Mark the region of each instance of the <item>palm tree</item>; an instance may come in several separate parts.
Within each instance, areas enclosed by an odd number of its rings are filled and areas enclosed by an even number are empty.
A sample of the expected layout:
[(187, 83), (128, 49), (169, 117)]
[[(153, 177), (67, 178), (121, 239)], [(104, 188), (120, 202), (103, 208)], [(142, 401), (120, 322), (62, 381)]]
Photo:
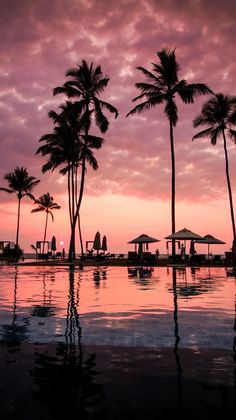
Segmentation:
[(193, 122), (194, 127), (204, 126), (204, 125), (209, 127), (193, 136), (193, 140), (198, 138), (209, 137), (212, 145), (216, 145), (218, 139), (222, 134), (223, 138), (223, 142), (225, 157), (225, 166), (227, 183), (229, 198), (233, 235), (233, 243), (232, 248), (235, 260), (236, 258), (236, 234), (234, 212), (232, 194), (229, 171), (228, 153), (226, 139), (226, 131), (230, 139), (236, 144), (236, 131), (231, 128), (236, 125), (236, 96), (230, 96), (218, 93), (203, 105), (200, 115), (195, 118)]
[[(170, 144), (171, 150), (172, 180), (171, 184), (172, 188), (171, 208), (172, 234), (175, 233), (175, 166), (174, 139), (173, 130), (177, 123), (178, 119), (178, 109), (176, 104), (175, 97), (179, 96), (182, 101), (186, 104), (193, 103), (195, 97), (204, 94), (213, 93), (205, 84), (199, 83), (188, 84), (184, 79), (180, 80), (178, 75), (180, 67), (176, 60), (175, 50), (170, 50), (164, 49), (157, 53), (160, 61), (160, 64), (153, 63), (153, 73), (140, 66), (136, 68), (141, 71), (147, 79), (147, 83), (136, 83), (136, 87), (141, 90), (141, 94), (133, 99), (132, 102), (145, 99), (145, 101), (134, 107), (127, 115), (127, 116), (144, 111), (161, 104), (164, 104), (164, 111), (169, 121)], [(175, 256), (175, 241), (172, 241), (172, 255)]]
[(27, 169), (23, 167), (16, 167), (13, 172), (10, 172), (5, 175), (4, 178), (8, 182), (9, 188), (5, 188), (1, 187), (0, 190), (11, 194), (15, 193), (17, 195), (18, 201), (17, 227), (16, 232), (16, 248), (18, 248), (19, 236), (20, 215), (21, 205), (21, 200), (26, 196), (35, 201), (35, 199), (32, 193), (33, 190), (40, 181), (34, 177), (29, 175)]
[(88, 133), (91, 123), (94, 114), (96, 124), (102, 133), (106, 132), (109, 126), (109, 122), (104, 113), (103, 112), (103, 108), (115, 114), (115, 119), (118, 115), (117, 109), (110, 104), (98, 98), (99, 95), (103, 92), (109, 81), (109, 78), (103, 76), (100, 65), (94, 68), (92, 62), (89, 67), (87, 63), (84, 59), (81, 64), (76, 68), (69, 69), (66, 73), (66, 77), (71, 77), (71, 79), (63, 84), (63, 86), (54, 88), (53, 92), (55, 96), (60, 93), (64, 93), (69, 98), (76, 98), (80, 100), (73, 103), (75, 104), (73, 108), (80, 116), (83, 112), (90, 123), (87, 126), (85, 132)]
[[(67, 71), (66, 76), (72, 78), (63, 84), (63, 86), (54, 88), (53, 95), (64, 93), (69, 98), (77, 99), (73, 104), (73, 108), (69, 110), (69, 113), (77, 114), (79, 118), (83, 121), (81, 128), (83, 127), (84, 140), (85, 144), (90, 141), (88, 138), (93, 119), (101, 132), (105, 133), (109, 126), (109, 122), (103, 111), (103, 109), (115, 114), (115, 119), (118, 115), (118, 112), (116, 108), (107, 102), (100, 100), (99, 95), (103, 92), (109, 81), (109, 78), (104, 76), (101, 70), (101, 66), (94, 67), (92, 62), (89, 66), (84, 59), (80, 65)], [(78, 218), (83, 196), (85, 175), (85, 157), (82, 152), (81, 160), (82, 166), (79, 197), (77, 203), (75, 212), (73, 215), (72, 229), (69, 253), (69, 260), (72, 259), (73, 250), (75, 241), (75, 229)], [(68, 113), (68, 109), (64, 112)]]
[[(63, 107), (63, 114), (57, 114), (53, 111), (50, 111), (49, 115), (57, 124), (53, 133), (42, 136), (40, 140), (45, 142), (44, 146), (39, 147), (36, 153), (40, 153), (44, 156), (49, 154), (49, 160), (42, 166), (42, 171), (53, 170), (59, 166), (63, 165), (60, 173), (67, 176), (70, 221), (72, 231), (73, 219), (76, 206), (81, 203), (83, 194), (86, 170), (86, 162), (96, 171), (98, 168), (98, 164), (93, 152), (93, 149), (100, 149), (102, 146), (103, 138), (97, 136), (87, 135), (87, 136), (80, 134), (85, 123), (83, 118), (74, 122), (69, 112), (67, 116), (65, 112), (68, 108), (61, 106)], [(81, 168), (81, 178), (79, 192), (77, 187), (78, 181), (78, 169)], [(83, 245), (81, 232), (79, 228), (82, 255), (83, 253)], [(75, 258), (75, 246), (73, 242), (73, 248), (72, 253)], [(67, 107), (71, 107), (71, 103), (67, 103)]]
[(52, 211), (56, 209), (60, 209), (61, 208), (57, 203), (53, 202), (53, 198), (50, 194), (49, 192), (39, 197), (39, 199), (35, 200), (35, 204), (39, 205), (38, 206), (37, 208), (31, 210), (31, 213), (39, 212), (44, 211), (46, 212), (46, 218), (44, 234), (43, 245), (43, 254), (44, 252), (44, 247), (46, 239), (47, 226), (48, 222), (48, 215), (50, 214), (52, 221), (54, 221), (54, 217)]

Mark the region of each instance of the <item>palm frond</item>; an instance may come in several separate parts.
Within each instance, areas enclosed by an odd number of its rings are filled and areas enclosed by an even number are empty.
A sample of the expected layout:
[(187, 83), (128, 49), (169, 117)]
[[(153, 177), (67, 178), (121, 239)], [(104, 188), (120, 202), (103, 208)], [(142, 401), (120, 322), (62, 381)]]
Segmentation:
[(184, 79), (183, 81), (183, 85), (180, 84), (180, 87), (176, 90), (180, 96), (183, 102), (187, 104), (192, 103), (194, 102), (194, 98), (201, 95), (212, 94), (213, 94), (213, 91), (206, 85), (202, 83), (188, 84)]
[(158, 79), (154, 74), (143, 67), (142, 66), (138, 66), (137, 69), (141, 71), (147, 78), (151, 80), (151, 81), (158, 82)]
[(209, 137), (211, 138), (214, 132), (214, 129), (211, 127), (201, 131), (193, 136), (192, 140), (194, 140), (200, 138)]
[(47, 211), (48, 215), (49, 213), (52, 219), (52, 222), (54, 222), (54, 217), (52, 212), (51, 211)]
[(115, 118), (119, 117), (118, 116), (118, 111), (115, 107), (108, 103), (104, 101), (100, 100), (99, 101), (101, 109), (104, 108), (105, 108), (112, 113), (116, 114), (115, 115)]
[(88, 150), (85, 157), (86, 160), (92, 168), (93, 170), (97, 170), (98, 168), (98, 163), (92, 151), (90, 150)]
[(148, 110), (163, 102), (163, 96), (157, 97), (159, 96), (154, 96), (156, 97), (150, 98), (146, 101), (134, 107), (126, 116), (127, 117), (130, 115), (134, 115), (134, 114), (143, 112), (144, 110)]
[(54, 122), (57, 122), (59, 117), (59, 114), (54, 111), (55, 110), (50, 110), (48, 113), (48, 117), (52, 119), (53, 119)]
[(86, 143), (87, 147), (90, 147), (95, 149), (99, 149), (101, 148), (104, 141), (104, 139), (102, 137), (90, 135), (87, 135), (86, 138)]
[(156, 71), (160, 74), (163, 81), (166, 85), (171, 86), (175, 85), (178, 81), (178, 72), (180, 68), (180, 67), (176, 60), (175, 54), (175, 50), (176, 49), (172, 50), (165, 49), (165, 48), (158, 52), (157, 53), (158, 57), (159, 57), (161, 64), (161, 66), (159, 66), (155, 67)]
[[(34, 213), (44, 211), (44, 208), (42, 207), (38, 207), (38, 208), (33, 209), (32, 208), (31, 213)], [(36, 204), (37, 199), (35, 202)]]
[(54, 88), (53, 91), (53, 95), (61, 94), (62, 93), (68, 96), (69, 97), (77, 97), (79, 92), (78, 90), (71, 86), (65, 86), (65, 85), (63, 86)]
[(2, 191), (6, 192), (10, 194), (11, 194), (16, 192), (14, 191), (13, 190), (2, 187), (0, 187), (0, 191)]
[(203, 114), (199, 114), (193, 121), (193, 127), (195, 128), (202, 125), (209, 125), (208, 117), (207, 119)]
[(236, 109), (234, 110), (233, 110), (231, 114), (230, 114), (228, 119), (228, 123), (230, 126), (235, 125), (236, 125)]
[(109, 125), (109, 121), (108, 120), (101, 110), (100, 103), (100, 101), (96, 100), (98, 99), (94, 97), (93, 100), (94, 98), (95, 110), (94, 108), (95, 116), (95, 120), (97, 125), (103, 134), (104, 133), (107, 131)]
[(159, 93), (159, 88), (158, 90), (156, 86), (149, 83), (139, 82), (140, 83), (136, 83), (135, 86), (142, 91), (143, 94), (151, 93), (155, 94)]
[(235, 145), (236, 143), (236, 130), (230, 129), (228, 129), (228, 133), (230, 138), (234, 143)]
[(36, 200), (33, 194), (29, 193), (24, 194), (29, 197), (31, 200), (35, 201)]

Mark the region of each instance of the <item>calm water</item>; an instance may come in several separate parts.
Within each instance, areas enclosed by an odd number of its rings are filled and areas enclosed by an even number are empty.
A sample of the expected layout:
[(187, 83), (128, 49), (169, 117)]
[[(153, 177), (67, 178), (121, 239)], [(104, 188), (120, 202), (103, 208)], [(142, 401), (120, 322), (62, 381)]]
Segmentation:
[(211, 418), (220, 414), (227, 418), (235, 418), (235, 363), (236, 359), (235, 338), (236, 333), (235, 316), (235, 277), (229, 276), (224, 268), (178, 269), (156, 267), (150, 272), (128, 270), (127, 267), (87, 267), (82, 271), (59, 267), (33, 267), (21, 266), (17, 268), (2, 266), (0, 270), (0, 298), (1, 382), (1, 408), (4, 419), (102, 418), (106, 419), (156, 418), (156, 411), (162, 419), (168, 415), (197, 416), (204, 414)]

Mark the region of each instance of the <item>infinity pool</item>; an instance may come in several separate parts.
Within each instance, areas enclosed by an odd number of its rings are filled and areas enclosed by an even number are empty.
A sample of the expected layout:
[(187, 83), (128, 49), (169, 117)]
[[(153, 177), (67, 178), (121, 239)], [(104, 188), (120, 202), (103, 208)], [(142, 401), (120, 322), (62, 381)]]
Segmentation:
[(4, 419), (56, 419), (92, 418), (117, 419), (170, 418), (176, 416), (197, 418), (201, 415), (231, 418), (235, 417), (235, 364), (236, 360), (235, 337), (236, 333), (235, 314), (235, 278), (223, 268), (179, 268), (157, 267), (151, 270), (129, 270), (125, 267), (88, 267), (83, 270), (70, 270), (65, 267), (37, 267), (25, 266), (13, 267), (1, 266), (0, 271), (0, 326), (1, 406), (0, 413)]

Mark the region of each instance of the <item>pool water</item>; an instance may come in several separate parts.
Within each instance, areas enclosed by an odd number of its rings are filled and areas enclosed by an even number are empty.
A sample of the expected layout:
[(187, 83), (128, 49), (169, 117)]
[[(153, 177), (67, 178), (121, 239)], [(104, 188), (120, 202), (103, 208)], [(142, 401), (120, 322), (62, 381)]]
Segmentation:
[(203, 415), (208, 418), (234, 418), (236, 399), (236, 365), (235, 278), (223, 268), (185, 268), (157, 267), (148, 270), (123, 267), (87, 267), (83, 270), (71, 270), (65, 267), (1, 266), (0, 271), (0, 353), (1, 381), (0, 386), (1, 418), (18, 419), (98, 418), (111, 419), (172, 418), (176, 416), (196, 418)]

